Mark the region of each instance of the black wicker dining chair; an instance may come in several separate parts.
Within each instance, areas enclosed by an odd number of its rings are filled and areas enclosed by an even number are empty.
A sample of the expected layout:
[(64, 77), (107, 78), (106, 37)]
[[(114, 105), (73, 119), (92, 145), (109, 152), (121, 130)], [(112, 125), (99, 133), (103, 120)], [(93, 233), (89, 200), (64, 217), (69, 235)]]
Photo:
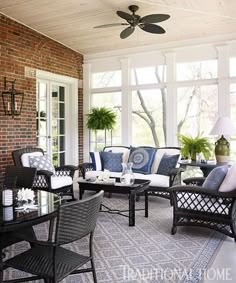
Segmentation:
[[(78, 170), (78, 167), (71, 165), (62, 165), (64, 166), (55, 167), (55, 174), (47, 170), (37, 170), (37, 174), (33, 186), (34, 189), (43, 190), (63, 195), (67, 195), (72, 197), (74, 200), (73, 182), (73, 178), (76, 170)], [(20, 167), (30, 167), (28, 160), (29, 156), (43, 156), (44, 154), (43, 149), (34, 147), (28, 147), (12, 151), (12, 155), (15, 166)]]
[[(36, 275), (40, 276), (47, 283), (55, 283), (59, 282), (69, 275), (92, 271), (94, 282), (97, 282), (93, 254), (93, 237), (101, 203), (102, 203), (103, 191), (102, 191), (97, 194), (89, 198), (82, 200), (67, 203), (61, 206), (58, 210), (56, 226), (53, 241), (33, 241), (33, 247), (25, 252), (10, 259), (5, 263), (6, 267), (10, 267)], [(89, 235), (89, 255), (83, 255), (61, 246), (81, 239)], [(91, 263), (91, 267), (82, 269), (77, 269), (89, 262)]]

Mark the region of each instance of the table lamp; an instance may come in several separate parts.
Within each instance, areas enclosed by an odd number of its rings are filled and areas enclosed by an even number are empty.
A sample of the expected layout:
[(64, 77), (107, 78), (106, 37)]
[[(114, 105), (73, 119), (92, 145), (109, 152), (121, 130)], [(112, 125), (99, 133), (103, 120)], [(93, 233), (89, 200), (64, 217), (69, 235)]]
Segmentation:
[(224, 135), (229, 136), (235, 133), (236, 133), (236, 131), (235, 127), (231, 121), (228, 117), (219, 117), (215, 124), (210, 133), (210, 135), (216, 135), (221, 136), (219, 140), (215, 143), (215, 154), (217, 163), (221, 163), (222, 162), (226, 163), (229, 161), (230, 151), (230, 143), (225, 139)]

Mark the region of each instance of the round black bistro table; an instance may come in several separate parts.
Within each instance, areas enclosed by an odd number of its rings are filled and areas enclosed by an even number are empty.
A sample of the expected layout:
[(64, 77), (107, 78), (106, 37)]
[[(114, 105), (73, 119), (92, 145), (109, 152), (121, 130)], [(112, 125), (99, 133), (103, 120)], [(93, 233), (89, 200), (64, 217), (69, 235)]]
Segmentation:
[(38, 190), (10, 189), (0, 189), (0, 283), (5, 282), (13, 283), (20, 282), (25, 282), (42, 278), (38, 276), (32, 276), (25, 278), (21, 278), (10, 280), (3, 280), (4, 263), (2, 261), (3, 251), (8, 245), (15, 244), (16, 232), (20, 231), (20, 233), (26, 233), (32, 237), (35, 237), (33, 226), (46, 221), (50, 220), (49, 233), (49, 239), (52, 235), (53, 229), (53, 225), (58, 207), (64, 202), (61, 197), (55, 194), (44, 191)]
[[(8, 189), (6, 190), (0, 190), (0, 234), (6, 232), (12, 231), (20, 229), (24, 227), (29, 227), (43, 222), (52, 219), (56, 212), (58, 207), (63, 203), (61, 197), (55, 194), (44, 191), (38, 190), (31, 190), (27, 191), (23, 189)], [(12, 205), (6, 205), (6, 201), (4, 198), (9, 202), (12, 197)], [(25, 200), (21, 200), (23, 194), (25, 198), (30, 197), (30, 199)]]

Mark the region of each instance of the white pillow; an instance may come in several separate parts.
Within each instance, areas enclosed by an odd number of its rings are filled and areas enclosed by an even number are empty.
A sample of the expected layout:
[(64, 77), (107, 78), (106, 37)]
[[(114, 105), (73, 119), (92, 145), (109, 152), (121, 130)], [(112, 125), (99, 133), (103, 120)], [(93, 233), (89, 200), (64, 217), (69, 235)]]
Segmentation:
[(21, 162), (23, 167), (30, 167), (29, 160), (29, 156), (43, 156), (43, 153), (41, 152), (31, 152), (29, 153), (25, 153), (21, 155)]
[(236, 171), (236, 163), (229, 168), (228, 172), (219, 189), (220, 192), (228, 192), (232, 191), (236, 189), (236, 177), (235, 179)]

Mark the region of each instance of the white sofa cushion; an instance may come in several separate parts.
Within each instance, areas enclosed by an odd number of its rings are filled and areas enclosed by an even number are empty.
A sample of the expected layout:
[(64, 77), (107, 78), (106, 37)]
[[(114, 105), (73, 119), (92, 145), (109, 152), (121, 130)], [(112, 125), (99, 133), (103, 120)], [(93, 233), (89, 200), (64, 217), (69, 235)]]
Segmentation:
[[(134, 173), (134, 175), (135, 179), (150, 180), (151, 182), (149, 186), (154, 187), (164, 187), (168, 188), (169, 186), (169, 176), (167, 176), (156, 174), (149, 174), (145, 175), (140, 173)], [(103, 172), (101, 171), (87, 171), (85, 177), (86, 179), (98, 177), (97, 176)], [(110, 172), (110, 176), (115, 178), (119, 178), (121, 176), (121, 172)]]
[(236, 189), (236, 183), (235, 179), (236, 171), (236, 163), (235, 163), (229, 168), (228, 172), (225, 177), (219, 188), (219, 191), (222, 192), (228, 192), (232, 191)]
[(123, 162), (123, 163), (127, 163), (128, 161), (130, 150), (130, 149), (125, 147), (119, 146), (111, 146), (107, 147), (103, 150), (107, 152), (108, 151), (110, 151), (114, 153), (123, 153), (123, 158), (122, 156)]
[(21, 162), (23, 167), (30, 167), (29, 158), (29, 156), (43, 156), (43, 153), (41, 152), (32, 152), (30, 153), (25, 153), (21, 155)]
[(56, 189), (66, 186), (72, 185), (73, 181), (71, 177), (69, 176), (51, 176), (51, 187), (52, 189)]

